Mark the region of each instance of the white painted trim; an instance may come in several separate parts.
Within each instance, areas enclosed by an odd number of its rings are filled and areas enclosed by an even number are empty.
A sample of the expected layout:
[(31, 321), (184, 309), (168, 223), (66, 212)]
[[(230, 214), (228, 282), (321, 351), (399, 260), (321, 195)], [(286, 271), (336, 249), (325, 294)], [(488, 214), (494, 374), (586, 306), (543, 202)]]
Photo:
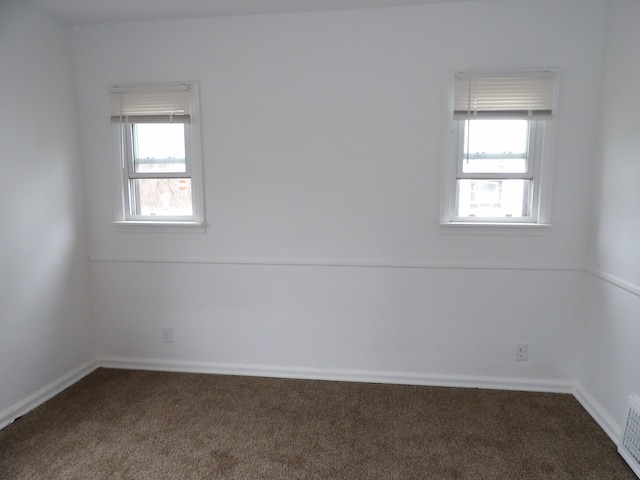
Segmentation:
[(605, 432), (614, 443), (616, 445), (618, 445), (622, 430), (620, 426), (585, 389), (582, 385), (578, 383), (575, 386), (573, 394), (574, 396), (590, 415)]
[(4, 411), (0, 413), (0, 431), (18, 418), (33, 410), (100, 367), (109, 368), (230, 375), (319, 380), (444, 387), (478, 388), (501, 390), (564, 393), (572, 393), (579, 402), (611, 439), (617, 445), (622, 429), (612, 418), (582, 386), (569, 381), (549, 379), (530, 379), (516, 378), (414, 373), (387, 371), (306, 368), (222, 363), (204, 363), (176, 360), (112, 357), (102, 357), (77, 368)]
[(112, 222), (118, 232), (137, 233), (187, 233), (206, 233), (206, 227), (204, 223), (200, 222), (179, 222), (131, 221), (118, 220)]
[(65, 389), (74, 384), (98, 368), (98, 363), (95, 361), (91, 361), (75, 369), (45, 386), (29, 396), (0, 413), (0, 430), (12, 423), (18, 418), (22, 416), (41, 405), (58, 394)]
[(483, 265), (428, 264), (416, 263), (369, 261), (331, 261), (308, 259), (293, 260), (275, 259), (257, 259), (251, 260), (226, 258), (196, 258), (142, 257), (126, 257), (91, 255), (89, 261), (96, 263), (141, 263), (178, 264), (200, 264), (242, 266), (308, 267), (357, 268), (398, 269), (447, 270), (493, 270), (516, 271), (542, 271), (565, 272), (583, 272), (584, 268), (580, 266), (542, 266), (508, 265), (491, 264)]
[(175, 360), (137, 358), (103, 357), (98, 359), (99, 366), (106, 368), (112, 368), (214, 374), (315, 380), (338, 381), (427, 386), (473, 388), (540, 392), (573, 393), (574, 384), (570, 381), (546, 379), (527, 379), (517, 378), (415, 373), (390, 371), (353, 370), (341, 369), (321, 369), (301, 367), (286, 367), (266, 365), (253, 365), (222, 363), (206, 363)]
[(592, 275), (600, 279), (624, 290), (635, 295), (640, 297), (640, 286), (634, 284), (620, 278), (598, 269), (589, 267), (585, 270)]
[(473, 235), (496, 236), (549, 236), (551, 233), (552, 224), (532, 223), (498, 223), (494, 224), (479, 221), (474, 223), (468, 222), (451, 222), (445, 223), (441, 222), (439, 228), (439, 234), (444, 235)]

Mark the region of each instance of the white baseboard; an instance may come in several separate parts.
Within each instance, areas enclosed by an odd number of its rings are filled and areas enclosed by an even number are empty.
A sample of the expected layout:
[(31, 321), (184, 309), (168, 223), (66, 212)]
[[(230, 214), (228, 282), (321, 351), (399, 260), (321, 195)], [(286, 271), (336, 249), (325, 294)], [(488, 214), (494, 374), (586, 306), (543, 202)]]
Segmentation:
[(569, 381), (537, 379), (412, 373), (363, 370), (329, 369), (319, 369), (298, 367), (288, 368), (277, 366), (251, 365), (222, 363), (207, 363), (153, 359), (110, 357), (103, 357), (94, 361), (86, 363), (47, 385), (15, 405), (0, 413), (0, 430), (12, 423), (16, 419), (34, 409), (100, 367), (126, 369), (182, 372), (265, 377), (360, 382), (390, 384), (491, 389), (540, 392), (571, 393), (613, 441), (617, 445), (622, 429), (613, 419), (582, 386)]
[(618, 445), (618, 444), (622, 430), (620, 426), (580, 384), (576, 384), (573, 394), (574, 396), (590, 415), (598, 424), (615, 444)]
[(65, 389), (77, 382), (84, 377), (99, 367), (97, 361), (91, 361), (73, 370), (67, 374), (55, 380), (21, 401), (0, 413), (0, 430), (12, 423), (18, 418), (41, 405)]
[(574, 387), (573, 382), (555, 380), (453, 375), (361, 370), (331, 369), (324, 369), (220, 363), (205, 363), (181, 361), (169, 361), (161, 359), (152, 359), (104, 357), (98, 359), (99, 366), (107, 368), (182, 372), (248, 376), (358, 382), (411, 385), (454, 387), (564, 393), (573, 393)]

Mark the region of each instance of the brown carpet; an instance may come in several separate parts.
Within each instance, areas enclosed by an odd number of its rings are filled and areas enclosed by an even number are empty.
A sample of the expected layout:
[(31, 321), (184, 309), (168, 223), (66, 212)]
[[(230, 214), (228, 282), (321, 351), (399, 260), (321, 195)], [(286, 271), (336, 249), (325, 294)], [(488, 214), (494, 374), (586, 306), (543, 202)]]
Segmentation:
[(525, 479), (636, 480), (635, 475), (617, 454), (616, 447), (571, 395), (405, 386), (100, 369), (0, 432), (0, 480), (39, 479), (332, 479), (485, 479), (510, 480)]

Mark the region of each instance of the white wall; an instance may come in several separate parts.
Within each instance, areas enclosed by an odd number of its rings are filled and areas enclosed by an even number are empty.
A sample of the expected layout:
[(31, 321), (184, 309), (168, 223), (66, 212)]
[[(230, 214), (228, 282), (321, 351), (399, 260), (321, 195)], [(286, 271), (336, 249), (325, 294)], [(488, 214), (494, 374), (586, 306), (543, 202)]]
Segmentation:
[[(627, 395), (639, 392), (640, 234), (638, 172), (640, 106), (634, 91), (640, 82), (639, 5), (635, 0), (610, 0), (608, 12), (600, 1), (498, 1), (358, 11), (83, 26), (71, 33), (70, 27), (19, 1), (0, 1), (0, 155), (3, 171), (0, 248), (0, 426), (92, 368), (95, 354), (108, 364), (213, 371), (549, 389), (568, 389), (577, 377), (579, 397), (614, 439), (619, 434)], [(513, 68), (536, 66), (561, 68), (552, 229), (548, 235), (447, 235), (437, 227), (444, 72), (464, 68)], [(206, 234), (123, 233), (111, 226), (113, 189), (106, 91), (110, 82), (197, 80), (201, 81), (208, 226)], [(514, 362), (514, 342), (529, 341), (530, 362)], [(92, 262), (89, 282), (83, 203), (86, 199)], [(174, 325), (174, 344), (160, 343), (160, 326)], [(603, 106), (599, 123), (596, 96), (601, 78), (604, 71)], [(594, 164), (597, 168), (594, 201), (588, 188)], [(96, 348), (89, 304), (91, 296), (98, 333)], [(76, 97), (80, 102), (81, 137), (77, 136)], [(579, 271), (590, 263), (590, 275)]]
[[(433, 380), (440, 375), (450, 379), (568, 388), (576, 375), (577, 322), (583, 312), (579, 300), (585, 278), (579, 269), (586, 261), (591, 175), (598, 121), (592, 93), (599, 90), (605, 7), (599, 0), (544, 0), (475, 2), (355, 11), (80, 26), (74, 33), (83, 153), (87, 174), (87, 199), (94, 308), (98, 331), (98, 356), (118, 364), (145, 362), (217, 369), (236, 366), (272, 371), (390, 373)], [(456, 69), (558, 67), (561, 73), (551, 233), (540, 235), (444, 235), (438, 224), (445, 73)], [(201, 83), (207, 229), (205, 234), (129, 233), (112, 226), (113, 180), (107, 90), (109, 83), (170, 81), (197, 80)], [(529, 341), (530, 361), (515, 362), (515, 341)], [(175, 341), (170, 345), (160, 343), (160, 326), (173, 324)]]
[(94, 358), (94, 330), (90, 320), (88, 278), (89, 269), (82, 210), (83, 182), (79, 172), (81, 166), (78, 151), (70, 28), (22, 2), (0, 1), (0, 155), (2, 170), (0, 213), (1, 228), (0, 241), (0, 426), (12, 420), (19, 411), (30, 404), (46, 386), (68, 376)]
[(592, 276), (587, 284), (586, 297), (588, 301), (579, 366), (578, 381), (582, 390), (591, 398), (609, 431), (616, 435), (625, 421), (627, 396), (633, 394), (640, 395), (640, 266), (640, 217), (637, 212), (640, 201), (640, 163), (637, 158), (640, 147), (640, 96), (636, 93), (640, 82), (640, 31), (637, 26), (640, 19), (640, 3), (633, 0), (612, 0), (609, 5), (605, 55), (600, 164), (596, 187), (598, 194), (594, 207), (593, 239), (590, 257)]

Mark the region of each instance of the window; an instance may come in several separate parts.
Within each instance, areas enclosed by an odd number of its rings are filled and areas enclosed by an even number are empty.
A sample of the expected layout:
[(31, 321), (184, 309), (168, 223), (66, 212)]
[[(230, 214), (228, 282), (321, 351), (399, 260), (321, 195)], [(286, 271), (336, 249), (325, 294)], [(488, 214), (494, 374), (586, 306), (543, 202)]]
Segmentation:
[(111, 119), (114, 130), (118, 153), (117, 170), (119, 198), (117, 204), (116, 220), (123, 223), (174, 224), (203, 224), (202, 180), (199, 141), (198, 104), (197, 83), (172, 84), (134, 86), (128, 85), (111, 87)]
[(488, 74), (462, 73), (454, 75), (452, 102), (449, 112), (451, 139), (445, 159), (441, 220), (442, 224), (546, 224), (549, 220), (548, 192), (551, 155), (550, 142), (552, 126), (555, 76), (554, 71), (538, 72), (508, 72)]

